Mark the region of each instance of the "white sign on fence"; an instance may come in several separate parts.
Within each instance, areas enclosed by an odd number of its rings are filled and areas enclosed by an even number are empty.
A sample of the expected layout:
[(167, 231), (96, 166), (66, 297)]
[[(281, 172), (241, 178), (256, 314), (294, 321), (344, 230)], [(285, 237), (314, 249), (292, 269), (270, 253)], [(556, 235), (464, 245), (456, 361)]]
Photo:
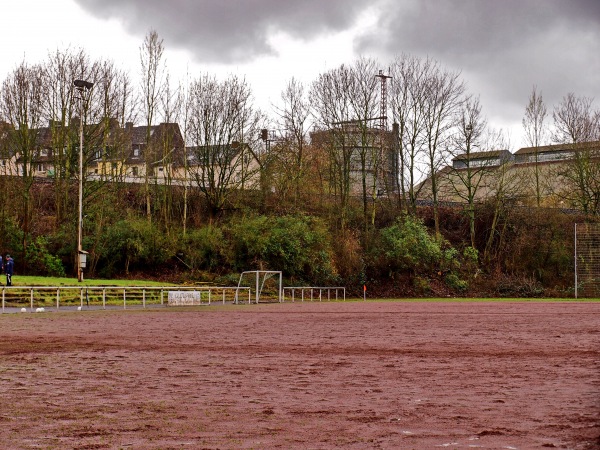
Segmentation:
[(168, 291), (168, 305), (175, 306), (182, 306), (201, 305), (201, 293), (197, 291)]

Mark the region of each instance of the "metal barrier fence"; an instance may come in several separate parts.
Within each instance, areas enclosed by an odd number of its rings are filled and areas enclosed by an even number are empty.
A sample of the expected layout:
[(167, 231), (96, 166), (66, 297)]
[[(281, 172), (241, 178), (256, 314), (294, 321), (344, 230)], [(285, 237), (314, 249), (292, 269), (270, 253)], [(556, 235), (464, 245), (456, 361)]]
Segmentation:
[(195, 304), (204, 304), (209, 305), (213, 302), (230, 302), (237, 303), (240, 291), (248, 293), (249, 304), (251, 300), (250, 287), (189, 286), (137, 286), (133, 287), (91, 286), (82, 287), (76, 286), (45, 287), (39, 286), (4, 286), (1, 291), (2, 309), (3, 314), (7, 308), (24, 308), (28, 307), (33, 311), (38, 307), (59, 309), (64, 308), (88, 307), (92, 309), (112, 307), (140, 307), (144, 308), (161, 306), (165, 306), (165, 292), (167, 296), (167, 304), (169, 293), (177, 292), (189, 292), (198, 293), (193, 297), (199, 300)]
[(305, 301), (305, 292), (310, 292), (310, 301), (314, 301), (314, 295), (317, 290), (318, 292), (318, 301), (323, 301), (323, 292), (327, 292), (327, 301), (331, 301), (331, 294), (333, 290), (335, 296), (335, 300), (338, 301), (339, 297), (338, 292), (342, 292), (344, 302), (346, 299), (346, 294), (345, 287), (284, 287), (283, 290), (282, 301), (285, 301), (285, 294), (287, 290), (290, 294), (292, 302), (295, 302), (295, 295), (296, 291), (300, 291), (300, 301)]

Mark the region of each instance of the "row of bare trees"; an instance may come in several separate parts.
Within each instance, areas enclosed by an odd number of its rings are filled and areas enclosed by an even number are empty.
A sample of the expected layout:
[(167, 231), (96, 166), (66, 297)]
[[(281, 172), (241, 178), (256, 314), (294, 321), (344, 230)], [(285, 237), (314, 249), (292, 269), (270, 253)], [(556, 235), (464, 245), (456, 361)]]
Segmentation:
[(569, 92), (553, 109), (551, 115), (552, 124), (548, 124), (549, 115), (541, 92), (534, 86), (525, 110), (523, 125), (529, 145), (534, 147), (535, 167), (535, 187), (537, 206), (541, 204), (543, 197), (553, 193), (540, 169), (539, 149), (542, 145), (561, 144), (563, 148), (571, 150), (571, 157), (568, 163), (557, 168), (551, 175), (561, 180), (564, 187), (558, 194), (565, 203), (581, 209), (586, 213), (597, 215), (600, 211), (600, 149), (598, 143), (600, 139), (600, 109), (594, 109), (593, 98), (578, 96)]
[[(376, 206), (384, 193), (389, 206), (414, 215), (428, 178), (436, 235), (440, 235), (439, 196), (441, 169), (461, 154), (468, 166), (450, 179), (464, 204), (470, 224), (470, 244), (475, 247), (476, 195), (490, 167), (469, 165), (470, 155), (491, 150), (509, 150), (510, 142), (502, 131), (489, 128), (478, 97), (469, 93), (460, 73), (446, 68), (433, 59), (402, 54), (389, 64), (388, 107), (384, 118), (394, 123), (394, 134), (382, 128), (382, 103), (378, 60), (364, 57), (322, 73), (309, 86), (291, 78), (270, 115), (256, 106), (249, 83), (233, 74), (221, 80), (210, 74), (188, 75), (185, 81), (173, 82), (165, 62), (163, 40), (151, 30), (140, 47), (140, 75), (138, 83), (108, 60), (93, 61), (83, 50), (58, 50), (37, 66), (23, 62), (4, 81), (0, 90), (0, 119), (6, 129), (12, 129), (10, 144), (2, 145), (3, 157), (18, 153), (22, 169), (18, 220), (24, 233), (23, 248), (31, 231), (31, 190), (35, 162), (39, 154), (39, 130), (49, 125), (55, 188), (54, 210), (57, 225), (73, 217), (72, 180), (77, 177), (78, 124), (84, 121), (86, 164), (108, 153), (126, 159), (131, 150), (131, 141), (115, 139), (115, 133), (124, 130), (128, 122), (145, 125), (143, 209), (150, 223), (157, 217), (166, 230), (187, 226), (189, 188), (193, 185), (203, 197), (210, 222), (232, 203), (236, 191), (247, 189), (256, 175), (263, 205), (269, 196), (296, 210), (323, 198), (335, 199), (332, 217), (343, 231), (353, 219), (353, 203), (359, 198), (362, 225), (366, 231), (375, 225)], [(600, 113), (594, 109), (592, 100), (569, 94), (553, 109), (553, 127), (546, 126), (547, 112), (541, 93), (534, 87), (522, 120), (529, 144), (536, 148), (548, 143), (580, 144), (598, 139)], [(564, 181), (573, 185), (573, 201), (587, 212), (597, 213), (600, 206), (600, 170), (595, 153), (579, 151), (574, 153), (572, 167), (560, 173)], [(118, 186), (96, 182), (84, 184), (86, 205), (94, 204), (95, 226), (100, 227), (113, 216), (114, 203), (101, 200), (119, 198)], [(184, 165), (183, 202), (178, 203), (173, 196), (171, 173), (166, 171), (160, 184), (152, 174), (153, 165), (178, 162)], [(171, 134), (152, 146), (152, 127), (160, 122), (178, 123), (184, 143), (182, 155), (176, 155)], [(496, 170), (497, 181), (494, 193), (499, 212), (513, 184), (504, 177), (505, 171)], [(540, 205), (545, 194), (543, 176), (535, 160), (536, 203)], [(72, 85), (75, 79), (89, 80), (95, 84), (89, 95), (83, 95)]]

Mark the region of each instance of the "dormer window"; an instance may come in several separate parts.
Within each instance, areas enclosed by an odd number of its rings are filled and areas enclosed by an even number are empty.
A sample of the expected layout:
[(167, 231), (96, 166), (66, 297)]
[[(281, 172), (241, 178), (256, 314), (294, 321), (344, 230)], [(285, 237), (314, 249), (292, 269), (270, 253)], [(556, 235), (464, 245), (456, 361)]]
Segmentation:
[(133, 156), (135, 157), (139, 157), (140, 155), (140, 149), (138, 148), (134, 148), (133, 151)]

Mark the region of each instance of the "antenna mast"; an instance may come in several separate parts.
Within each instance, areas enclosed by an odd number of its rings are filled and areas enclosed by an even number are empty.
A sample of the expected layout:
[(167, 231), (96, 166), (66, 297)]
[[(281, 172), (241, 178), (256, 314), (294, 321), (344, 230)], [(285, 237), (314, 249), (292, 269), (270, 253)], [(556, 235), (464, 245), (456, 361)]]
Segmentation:
[(383, 74), (383, 70), (379, 70), (379, 74), (374, 76), (380, 79), (381, 90), (380, 107), (380, 120), (379, 127), (382, 132), (387, 130), (387, 80), (392, 78), (391, 76)]

